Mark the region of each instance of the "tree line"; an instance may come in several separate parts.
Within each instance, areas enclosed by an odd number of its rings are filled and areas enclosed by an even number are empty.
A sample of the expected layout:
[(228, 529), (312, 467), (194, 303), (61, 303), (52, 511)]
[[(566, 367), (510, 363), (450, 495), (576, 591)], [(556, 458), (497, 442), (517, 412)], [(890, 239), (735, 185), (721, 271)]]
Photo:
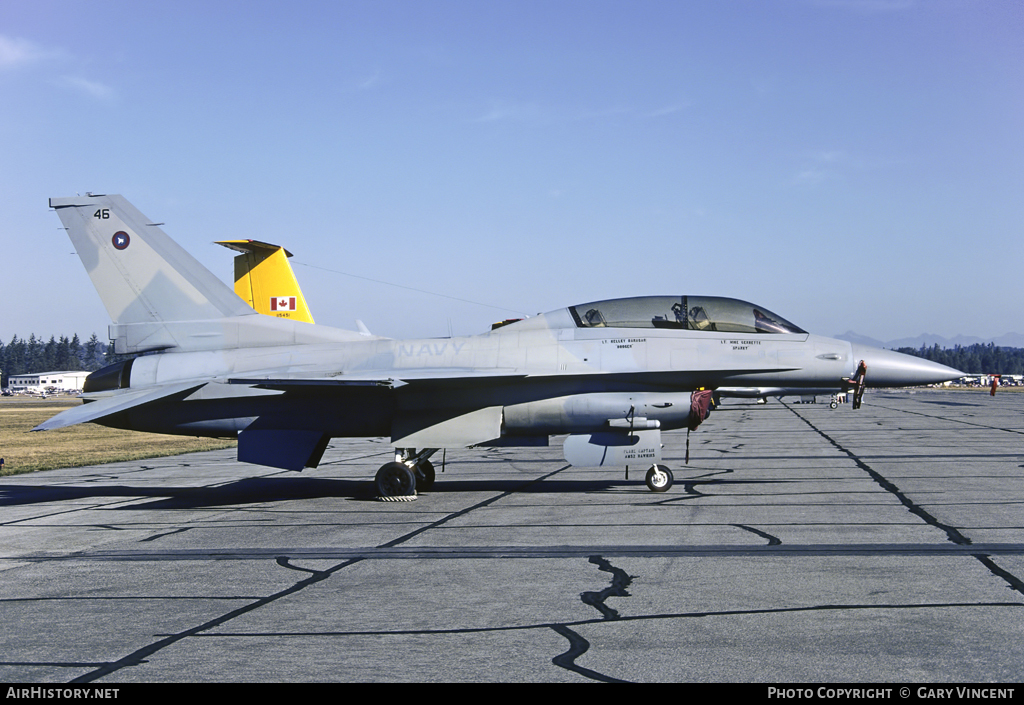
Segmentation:
[(930, 360), (972, 374), (1024, 374), (1024, 348), (1002, 347), (990, 343), (965, 346), (957, 345), (952, 348), (940, 348), (937, 343), (931, 347), (922, 346), (918, 349), (906, 347), (896, 349), (896, 351)]
[(100, 341), (95, 333), (83, 344), (76, 333), (70, 338), (62, 335), (58, 338), (52, 335), (47, 342), (32, 333), (27, 340), (14, 335), (8, 344), (0, 343), (0, 370), (2, 374), (0, 386), (7, 387), (9, 376), (52, 371), (93, 371), (118, 360), (122, 356), (115, 356), (106, 343)]

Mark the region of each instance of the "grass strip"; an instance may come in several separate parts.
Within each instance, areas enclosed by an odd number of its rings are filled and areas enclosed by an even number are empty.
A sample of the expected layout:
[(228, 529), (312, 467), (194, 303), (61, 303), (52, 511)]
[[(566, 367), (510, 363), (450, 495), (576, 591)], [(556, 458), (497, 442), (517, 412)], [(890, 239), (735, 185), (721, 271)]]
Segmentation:
[(0, 398), (0, 456), (5, 462), (1, 475), (13, 475), (57, 468), (76, 467), (173, 455), (232, 447), (237, 444), (235, 440), (216, 439), (137, 432), (109, 428), (90, 423), (44, 432), (31, 432), (32, 428), (61, 411), (82, 404), (79, 399), (72, 397), (53, 397), (45, 399), (22, 396)]

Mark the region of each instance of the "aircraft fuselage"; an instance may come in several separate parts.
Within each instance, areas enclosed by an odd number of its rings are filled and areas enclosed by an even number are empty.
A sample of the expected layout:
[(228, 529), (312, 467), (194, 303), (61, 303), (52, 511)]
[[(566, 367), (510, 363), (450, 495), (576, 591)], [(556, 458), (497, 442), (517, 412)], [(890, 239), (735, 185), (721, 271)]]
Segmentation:
[[(394, 415), (421, 410), (439, 414), (502, 406), (506, 431), (526, 435), (574, 433), (606, 427), (609, 420), (633, 414), (660, 421), (661, 429), (683, 428), (689, 415), (689, 391), (722, 386), (839, 387), (852, 375), (856, 363), (849, 342), (803, 333), (738, 333), (661, 329), (577, 328), (565, 309), (515, 323), (481, 335), (443, 339), (379, 340), (142, 355), (131, 361), (127, 375), (118, 372), (118, 383), (105, 388), (135, 389), (193, 381), (204, 386), (172, 403), (150, 405), (102, 422), (139, 430), (207, 435), (233, 435), (257, 420), (272, 428), (314, 428), (334, 437), (391, 435)], [(288, 380), (315, 379), (321, 381), (305, 388)]]
[[(159, 433), (238, 437), (238, 460), (294, 470), (316, 466), (333, 436), (390, 436), (397, 460), (382, 467), (376, 479), (381, 496), (406, 495), (434, 483), (429, 455), (437, 449), (488, 444), (546, 444), (550, 435), (569, 434), (563, 445), (568, 462), (585, 466), (648, 464), (647, 484), (653, 491), (665, 491), (671, 484), (671, 471), (661, 464), (661, 430), (695, 427), (707, 413), (710, 391), (717, 388), (844, 389), (856, 373), (858, 396), (867, 385), (913, 386), (960, 377), (958, 371), (917, 358), (812, 335), (761, 306), (726, 297), (675, 295), (608, 299), (552, 311), (474, 336), (440, 339), (390, 340), (290, 319), (260, 315), (120, 195), (89, 195), (50, 199), (113, 321), (108, 333), (116, 352), (144, 354), (89, 375), (85, 388), (88, 404), (63, 411), (34, 429), (43, 431), (86, 422)], [(252, 304), (291, 305), (291, 293), (273, 284), (246, 292)]]

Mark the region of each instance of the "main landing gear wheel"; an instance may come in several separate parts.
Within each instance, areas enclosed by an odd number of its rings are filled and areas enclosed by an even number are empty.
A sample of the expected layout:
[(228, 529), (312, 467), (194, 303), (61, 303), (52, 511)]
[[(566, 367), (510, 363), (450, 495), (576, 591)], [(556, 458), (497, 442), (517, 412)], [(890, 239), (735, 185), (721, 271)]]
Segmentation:
[(412, 469), (400, 462), (392, 462), (386, 464), (379, 469), (375, 478), (376, 488), (381, 499), (396, 501), (408, 501), (415, 498), (416, 484), (416, 476)]
[(647, 472), (645, 481), (649, 489), (654, 492), (665, 492), (672, 486), (674, 479), (672, 473), (668, 467), (663, 465), (653, 465)]
[(416, 489), (419, 491), (429, 491), (433, 486), (436, 476), (434, 467), (429, 460), (423, 460), (415, 466), (414, 470), (416, 479)]

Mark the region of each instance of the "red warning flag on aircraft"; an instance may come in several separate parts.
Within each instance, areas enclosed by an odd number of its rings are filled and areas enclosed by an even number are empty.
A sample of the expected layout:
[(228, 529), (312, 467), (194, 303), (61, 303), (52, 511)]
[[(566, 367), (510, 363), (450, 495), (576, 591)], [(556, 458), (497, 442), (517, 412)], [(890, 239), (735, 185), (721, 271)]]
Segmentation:
[(293, 297), (272, 297), (270, 301), (270, 307), (271, 311), (296, 311), (296, 297), (292, 296)]

